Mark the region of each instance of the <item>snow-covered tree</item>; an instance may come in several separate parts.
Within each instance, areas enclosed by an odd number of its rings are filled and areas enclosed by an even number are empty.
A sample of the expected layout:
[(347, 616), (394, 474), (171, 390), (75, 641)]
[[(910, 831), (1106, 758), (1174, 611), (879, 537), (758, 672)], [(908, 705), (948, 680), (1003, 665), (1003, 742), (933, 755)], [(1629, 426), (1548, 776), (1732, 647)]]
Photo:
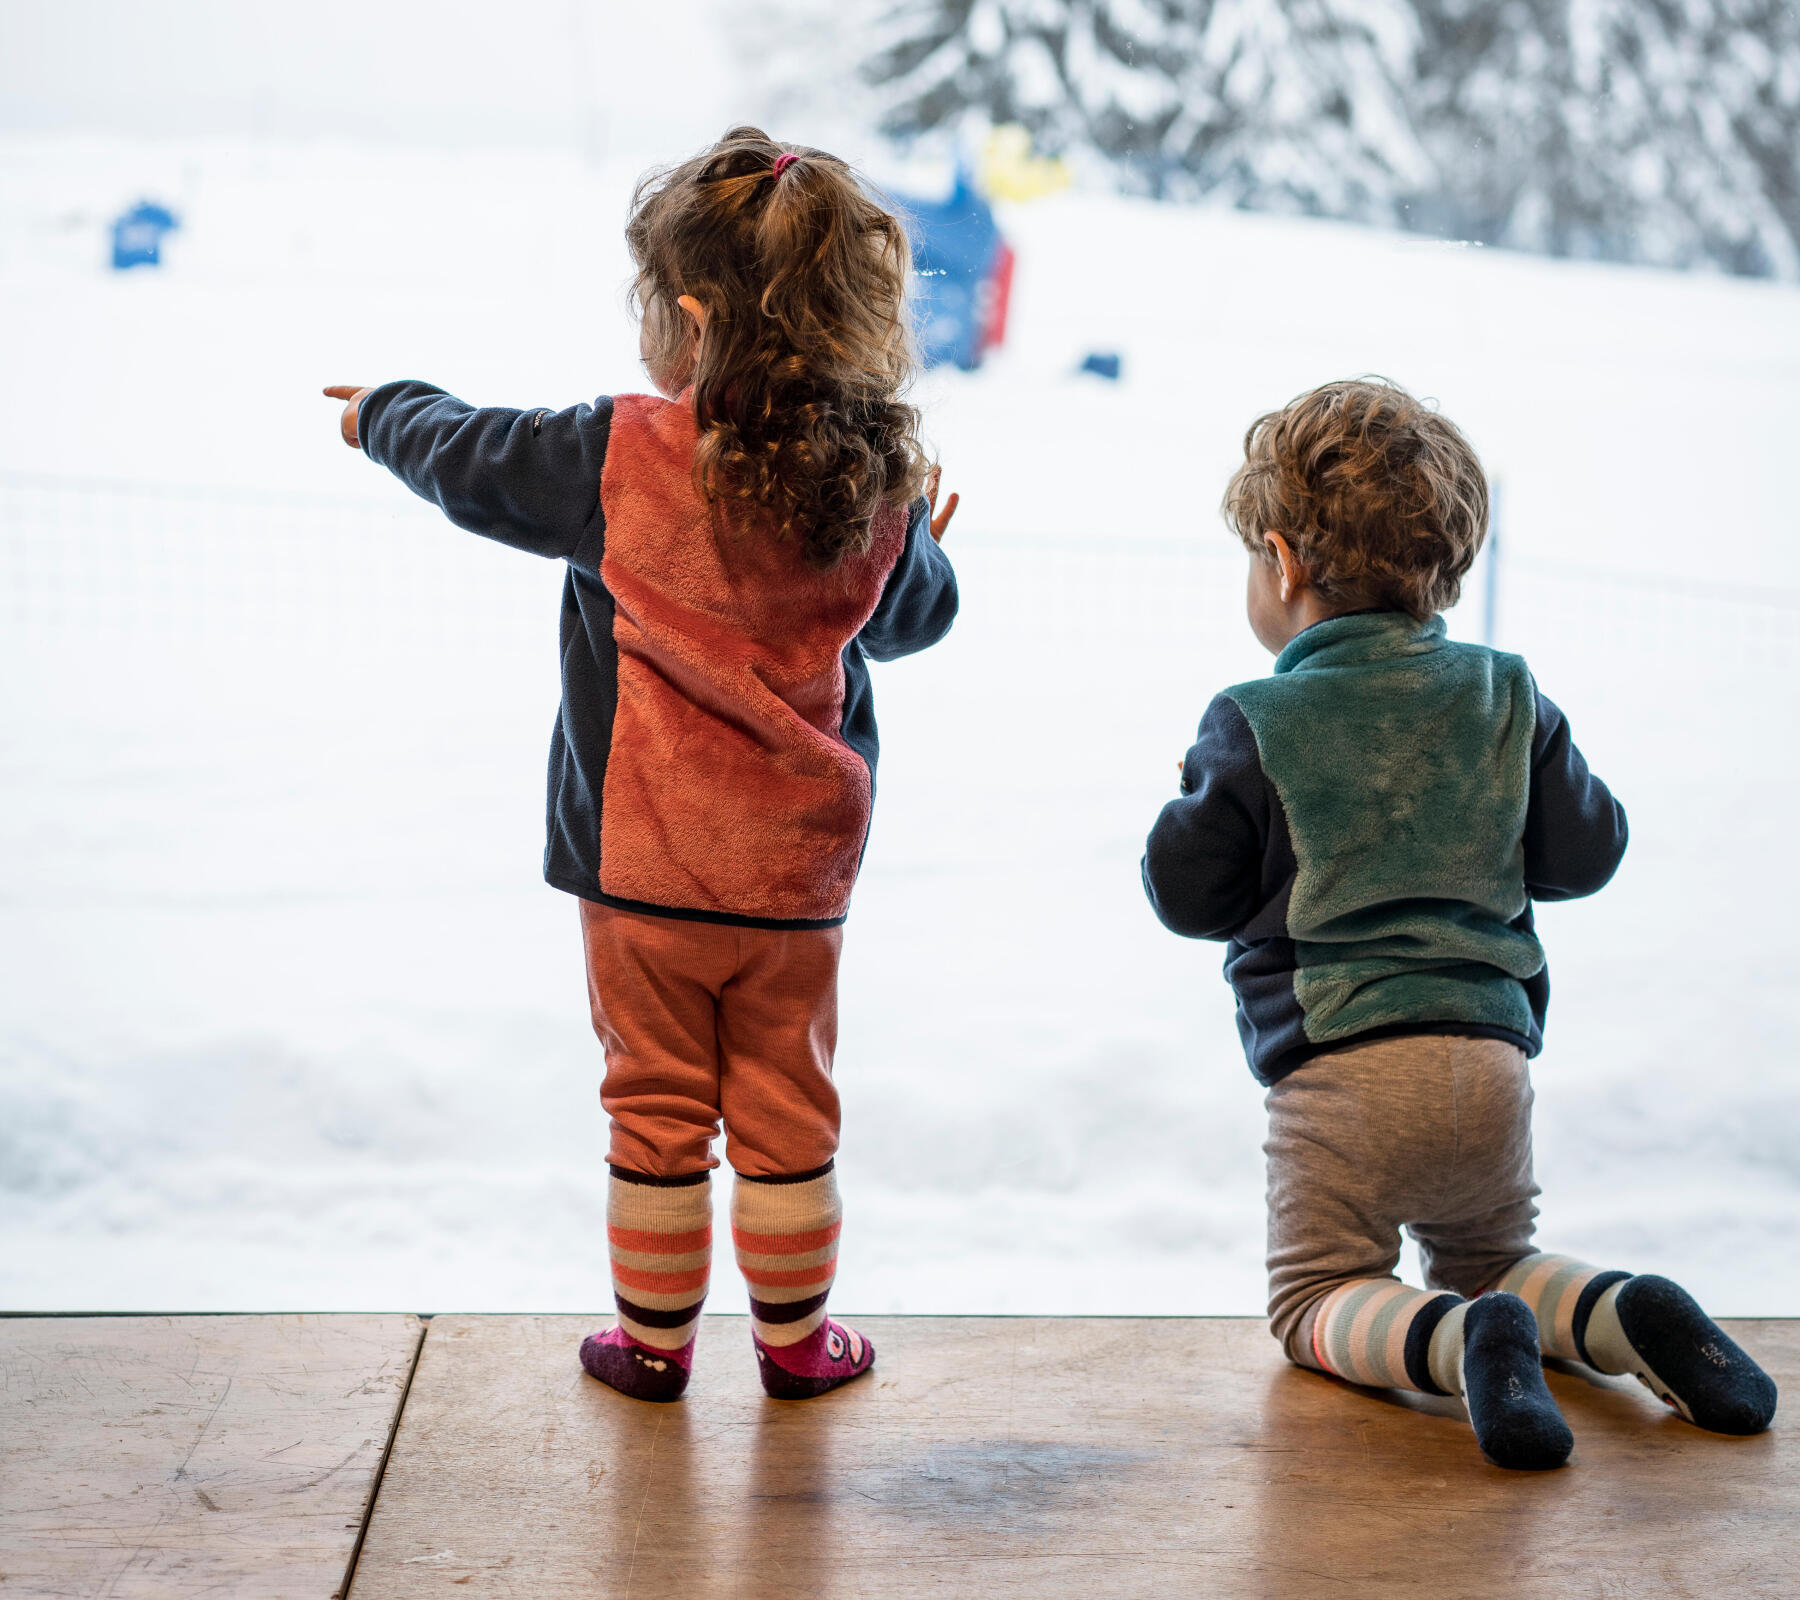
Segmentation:
[(1417, 185), (1426, 177), (1398, 88), (1416, 47), (1416, 24), (1406, 0), (1225, 0), (1202, 6), (1171, 0), (899, 0), (881, 17), (884, 38), (864, 70), (892, 96), (885, 122), (892, 132), (913, 132), (943, 126), (970, 110), (1027, 126), (1041, 146), (1059, 152), (1093, 149), (1117, 165), (1132, 185), (1159, 195), (1221, 191), (1238, 202), (1358, 215), (1381, 209), (1396, 184)]
[(1800, 210), (1795, 206), (1794, 153), (1800, 138), (1800, 23), (1792, 9), (1760, 0), (1518, 0), (1495, 6), (1463, 0), (1418, 0), (1421, 43), (1412, 118), (1438, 177), (1433, 191), (1407, 197), (1424, 225), (1530, 249), (1682, 265), (1708, 260), (1740, 273), (1800, 273)]
[(1104, 159), (1129, 187), (1159, 195), (1213, 195), (1251, 208), (1301, 210), (1552, 252), (1800, 276), (1800, 11), (1778, 0), (875, 0), (865, 76), (881, 95), (886, 128), (903, 135), (956, 126), (965, 117), (1024, 123), (1043, 149)]

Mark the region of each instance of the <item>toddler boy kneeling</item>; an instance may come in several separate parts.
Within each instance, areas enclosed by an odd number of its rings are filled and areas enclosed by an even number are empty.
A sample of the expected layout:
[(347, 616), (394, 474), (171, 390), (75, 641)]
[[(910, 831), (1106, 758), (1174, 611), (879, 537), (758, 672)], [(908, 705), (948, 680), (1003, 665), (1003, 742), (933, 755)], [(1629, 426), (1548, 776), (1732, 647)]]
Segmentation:
[[(1164, 807), (1149, 837), (1142, 878), (1159, 918), (1179, 935), (1228, 941), (1225, 966), (1251, 1071), (1267, 1087), (1270, 1321), (1289, 1358), (1356, 1383), (1462, 1396), (1481, 1449), (1502, 1467), (1549, 1468), (1567, 1459), (1573, 1439), (1543, 1381), (1539, 1353), (1635, 1376), (1691, 1423), (1728, 1434), (1761, 1431), (1774, 1414), (1775, 1385), (1673, 1282), (1606, 1270), (1535, 1249), (1528, 1059), (1540, 1051), (1549, 984), (1531, 905), (1595, 893), (1613, 876), (1626, 846), (1625, 814), (1573, 745), (1567, 722), (1518, 657), (1446, 639), (1443, 618), (1485, 537), (1488, 486), (1478, 459), (1455, 425), (1392, 384), (1357, 380), (1323, 386), (1253, 424), (1223, 509), (1249, 553), (1249, 624), (1276, 659), (1273, 674), (1217, 695), (1183, 764), (1180, 796)], [(1420, 1243), (1428, 1291), (1396, 1278), (1402, 1226)]]

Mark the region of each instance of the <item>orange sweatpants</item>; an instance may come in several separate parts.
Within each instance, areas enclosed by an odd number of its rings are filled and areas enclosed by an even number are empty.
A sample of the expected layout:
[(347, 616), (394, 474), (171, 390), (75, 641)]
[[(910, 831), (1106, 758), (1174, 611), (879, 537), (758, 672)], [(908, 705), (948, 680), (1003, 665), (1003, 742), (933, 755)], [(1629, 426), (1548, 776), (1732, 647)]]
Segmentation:
[(580, 902), (592, 1019), (607, 1056), (601, 1099), (611, 1121), (609, 1164), (651, 1177), (686, 1176), (718, 1165), (710, 1147), (723, 1119), (728, 1165), (749, 1178), (813, 1172), (835, 1158), (840, 1122), (839, 1099), (831, 1075), (837, 1028), (837, 971), (843, 929), (771, 930), (656, 917)]

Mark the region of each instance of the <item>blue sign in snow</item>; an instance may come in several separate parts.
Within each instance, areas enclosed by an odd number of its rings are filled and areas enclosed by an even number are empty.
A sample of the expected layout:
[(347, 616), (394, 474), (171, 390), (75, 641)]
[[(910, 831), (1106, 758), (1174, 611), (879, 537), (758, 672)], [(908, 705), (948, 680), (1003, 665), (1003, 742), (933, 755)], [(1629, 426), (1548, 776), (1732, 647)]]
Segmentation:
[(145, 200), (120, 215), (112, 224), (112, 265), (115, 270), (123, 270), (142, 265), (160, 265), (160, 246), (165, 234), (179, 227), (179, 219), (162, 205)]

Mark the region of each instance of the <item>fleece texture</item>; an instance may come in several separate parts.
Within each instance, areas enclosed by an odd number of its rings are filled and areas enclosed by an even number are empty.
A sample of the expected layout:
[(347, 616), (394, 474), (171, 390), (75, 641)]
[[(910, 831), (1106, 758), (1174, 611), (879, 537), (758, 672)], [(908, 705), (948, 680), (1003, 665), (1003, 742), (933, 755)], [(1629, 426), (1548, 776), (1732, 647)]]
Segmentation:
[(463, 528), (568, 565), (561, 616), (562, 701), (550, 753), (545, 878), (586, 900), (667, 917), (761, 927), (825, 927), (844, 920), (870, 823), (878, 745), (868, 665), (924, 649), (946, 635), (958, 609), (954, 571), (931, 536), (923, 498), (878, 518), (872, 550), (822, 575), (806, 566), (796, 541), (779, 541), (709, 512), (692, 481), (696, 426), (689, 402), (629, 394), (559, 411), (472, 407), (425, 383), (384, 384), (363, 399), (359, 424), (364, 449)]
[(1190, 937), (1227, 940), (1226, 973), (1237, 995), (1239, 1031), (1254, 1075), (1271, 1085), (1321, 1051), (1382, 1035), (1445, 1031), (1515, 1043), (1532, 1056), (1540, 1049), (1550, 984), (1533, 926), (1532, 901), (1593, 893), (1613, 875), (1626, 845), (1625, 815), (1576, 750), (1561, 712), (1538, 692), (1523, 659), (1447, 639), (1441, 617), (1422, 624), (1398, 612), (1367, 612), (1332, 618), (1302, 632), (1280, 653), (1271, 677), (1231, 687), (1211, 702), (1184, 763), (1180, 796), (1165, 806), (1149, 838), (1142, 869), (1146, 891), (1165, 926)]
[(690, 908), (792, 921), (836, 920), (846, 912), (873, 803), (869, 764), (841, 736), (845, 695), (844, 648), (866, 625), (905, 543), (907, 518), (899, 507), (877, 515), (871, 549), (825, 574), (807, 568), (795, 540), (781, 542), (736, 528), (716, 517), (695, 493), (691, 477), (698, 430), (692, 408), (639, 395), (618, 398), (600, 496), (608, 532), (601, 577), (614, 602), (618, 679), (613, 741), (602, 801), (600, 889), (613, 904)]

